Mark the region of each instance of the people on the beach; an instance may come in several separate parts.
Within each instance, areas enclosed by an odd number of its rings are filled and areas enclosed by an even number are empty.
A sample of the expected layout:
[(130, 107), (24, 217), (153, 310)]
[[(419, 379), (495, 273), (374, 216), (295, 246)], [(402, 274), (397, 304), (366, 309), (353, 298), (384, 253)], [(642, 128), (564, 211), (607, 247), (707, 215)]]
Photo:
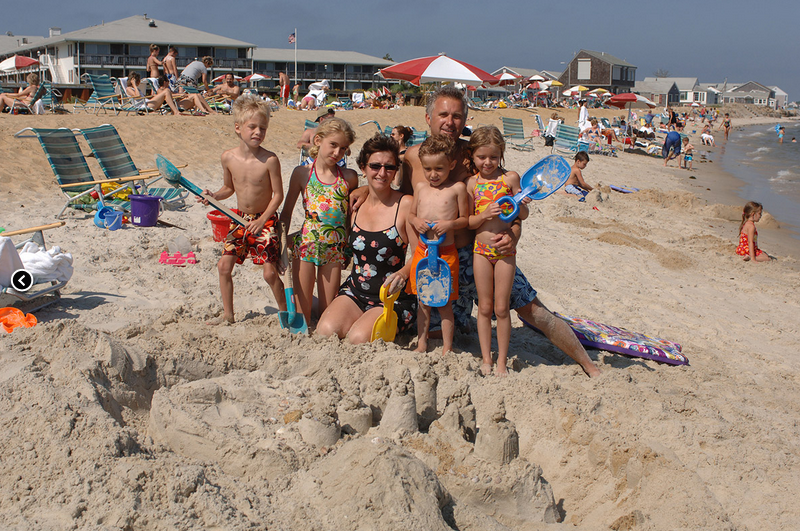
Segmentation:
[(320, 124), (314, 131), (313, 144), (308, 154), (315, 160), (312, 164), (298, 166), (293, 170), (280, 218), (283, 225), (288, 231), (297, 197), (301, 195), (305, 214), (302, 229), (294, 241), (296, 288), (301, 309), (307, 323), (311, 323), (314, 285), (317, 286), (319, 315), (323, 313), (335, 297), (340, 287), (341, 273), (349, 253), (347, 241), (349, 206), (349, 192), (358, 187), (358, 176), (354, 170), (340, 168), (337, 164), (344, 156), (355, 138), (355, 133), (348, 122), (338, 118), (331, 118)]
[(732, 127), (730, 118), (729, 113), (725, 113), (724, 118), (719, 127), (719, 129), (723, 129), (725, 134), (725, 140), (728, 140), (729, 133)]
[(152, 110), (157, 111), (166, 103), (172, 111), (174, 115), (179, 115), (180, 111), (168, 86), (168, 82), (163, 74), (159, 75), (157, 79), (159, 86), (156, 92), (151, 98), (147, 99), (140, 87), (141, 78), (137, 72), (131, 72), (128, 77), (128, 83), (126, 89), (126, 94), (133, 99), (135, 105), (138, 105), (143, 108), (145, 106)]
[(564, 193), (574, 195), (578, 197), (580, 202), (584, 202), (587, 194), (594, 188), (585, 182), (582, 172), (588, 165), (590, 159), (588, 154), (584, 151), (579, 151), (574, 157), (574, 164), (572, 165), (570, 175), (564, 186)]
[(715, 141), (713, 136), (711, 126), (710, 124), (705, 124), (701, 132), (701, 141), (704, 145), (713, 146), (715, 147)]
[(666, 167), (669, 161), (678, 157), (681, 152), (681, 136), (679, 132), (675, 131), (670, 131), (667, 135), (662, 150), (662, 156), (664, 159), (664, 166)]
[[(511, 329), (510, 306), (511, 294), (516, 272), (516, 248), (509, 252), (500, 252), (494, 245), (497, 236), (509, 229), (510, 222), (503, 221), (499, 216), (507, 212), (496, 202), (503, 197), (512, 196), (520, 191), (520, 178), (518, 173), (506, 170), (501, 166), (504, 156), (505, 142), (499, 130), (493, 126), (479, 127), (471, 136), (467, 148), (468, 160), (472, 174), (467, 185), (470, 206), (469, 229), (474, 230), (473, 261), (474, 280), (478, 297), (478, 318), (477, 325), (482, 358), (481, 371), (485, 377), (491, 374), (493, 363), (491, 344), (492, 314), (497, 318), (497, 344), (498, 350), (496, 375), (507, 376), (507, 360)], [(527, 198), (522, 201), (517, 219), (523, 220), (528, 217), (527, 205), (531, 198)]]
[(782, 144), (783, 142), (784, 137), (785, 133), (785, 127), (781, 126), (778, 131), (778, 142)]
[[(590, 358), (567, 323), (553, 315), (541, 302), (521, 271), (517, 268), (511, 294), (510, 308), (515, 310), (524, 321), (542, 331), (559, 348), (579, 364), (589, 376), (598, 376), (600, 371)], [(464, 164), (467, 142), (459, 138), (467, 120), (468, 106), (463, 93), (454, 87), (443, 86), (430, 96), (426, 110), (426, 118), (431, 134), (444, 134), (451, 137), (456, 143), (456, 166), (450, 174), (450, 180), (465, 182), (472, 174)], [(455, 232), (455, 243), (459, 253), (459, 298), (453, 306), (456, 327), (463, 330), (471, 329), (471, 310), (477, 294), (472, 273), (474, 233), (466, 228)], [(403, 166), (403, 190), (412, 194), (414, 186), (425, 179), (419, 156), (419, 146), (409, 147)], [(509, 255), (515, 251), (520, 234), (520, 223), (514, 222), (509, 229), (492, 238), (491, 244), (502, 254)], [(438, 318), (438, 312), (432, 315), (432, 321)]]
[(193, 61), (186, 66), (181, 73), (178, 79), (178, 85), (185, 87), (192, 87), (196, 88), (199, 84), (203, 83), (205, 90), (209, 90), (208, 77), (208, 69), (212, 67), (214, 63), (213, 58), (209, 56), (204, 56), (201, 61)]
[(283, 284), (280, 278), (278, 262), (280, 258), (280, 232), (277, 211), (283, 200), (283, 192), (280, 163), (276, 154), (261, 147), (269, 124), (270, 112), (269, 105), (258, 97), (247, 95), (237, 99), (233, 106), (234, 129), (239, 139), (239, 145), (222, 153), (223, 185), (215, 192), (203, 191), (214, 199), (223, 200), (236, 194), (237, 204), (236, 213), (246, 220), (244, 228), (232, 220), (223, 245), (223, 254), (217, 265), (224, 313), (221, 317), (211, 320), (209, 324), (234, 323), (234, 315), (232, 270), (236, 264), (242, 264), (249, 256), (255, 265), (263, 264), (263, 276), (270, 288), (280, 310), (287, 311)]
[(162, 62), (165, 75), (168, 81), (168, 88), (174, 93), (179, 91), (178, 79), (177, 56), (178, 54), (176, 46), (170, 46), (167, 53)]
[[(316, 128), (305, 128), (301, 136), (297, 143), (297, 148), (303, 150), (303, 152), (307, 154), (313, 145), (314, 137), (316, 133)], [(327, 107), (318, 110), (315, 122), (320, 124), (324, 123), (327, 119), (335, 117), (335, 110), (331, 107)]]
[(581, 133), (587, 129), (592, 126), (589, 121), (589, 115), (587, 106), (587, 102), (584, 98), (579, 101), (580, 106), (579, 111), (578, 126)]
[[(438, 256), (449, 265), (451, 277), (451, 291), (449, 299), (445, 305), (438, 308), (441, 319), (443, 346), (442, 355), (451, 351), (454, 334), (452, 302), (458, 298), (458, 254), (454, 242), (454, 231), (467, 227), (469, 212), (468, 196), (464, 183), (450, 180), (449, 176), (456, 164), (454, 157), (455, 143), (451, 137), (443, 135), (434, 135), (425, 140), (419, 148), (419, 155), (425, 179), (415, 185), (412, 205), (408, 224), (419, 234), (430, 240), (436, 240), (444, 236), (444, 240), (438, 248)], [(417, 352), (427, 352), (431, 307), (418, 300), (418, 310), (417, 325), (418, 337)], [(418, 263), (428, 255), (428, 248), (420, 237), (413, 255), (407, 293), (418, 295), (416, 281)]]
[(157, 58), (160, 51), (159, 45), (153, 44), (149, 45), (150, 54), (147, 60), (146, 68), (148, 75), (148, 77), (156, 79), (160, 76), (159, 68), (163, 65), (163, 62)]
[[(403, 162), (407, 148), (406, 143), (411, 139), (413, 132), (412, 128), (401, 125), (398, 125), (393, 128), (390, 135), (398, 144), (401, 164)], [(393, 187), (398, 188), (401, 186), (402, 172), (397, 171), (393, 183)]]
[(214, 88), (214, 94), (222, 96), (230, 102), (235, 101), (241, 94), (241, 88), (235, 82), (235, 78), (233, 73), (229, 72), (224, 75), (223, 83), (215, 87)]
[[(397, 145), (391, 138), (378, 134), (365, 142), (356, 161), (367, 181), (366, 193), (361, 197), (363, 201), (352, 216), (348, 245), (353, 251), (353, 270), (342, 285), (337, 296), (322, 315), (315, 331), (323, 337), (335, 335), (341, 339), (345, 337), (353, 344), (369, 342), (374, 324), (384, 309), (379, 295), (383, 285), (389, 295), (394, 294), (401, 290), (409, 279), (411, 263), (406, 263), (406, 251), (409, 244), (416, 245), (416, 235), (406, 230), (413, 197), (391, 189), (392, 180), (400, 165)], [(401, 291), (393, 306), (398, 318), (398, 332), (404, 332), (416, 319), (416, 298)]]
[(737, 255), (742, 256), (744, 261), (762, 262), (766, 262), (772, 259), (767, 253), (759, 249), (757, 240), (758, 234), (755, 224), (762, 218), (763, 206), (757, 202), (751, 201), (745, 204), (742, 215), (742, 221), (739, 228), (739, 242), (735, 251)]
[(40, 83), (38, 74), (34, 73), (27, 74), (26, 80), (29, 86), (16, 93), (4, 93), (0, 94), (0, 113), (7, 107), (11, 107), (15, 102), (22, 103), (27, 105), (31, 102), (34, 95), (39, 88)]
[(693, 170), (692, 166), (693, 154), (694, 147), (689, 141), (688, 136), (683, 138), (683, 145), (682, 150), (683, 154), (682, 163), (683, 168), (689, 170)]
[(290, 96), (290, 80), (286, 72), (279, 72), (279, 85), (281, 104), (282, 106), (286, 107)]

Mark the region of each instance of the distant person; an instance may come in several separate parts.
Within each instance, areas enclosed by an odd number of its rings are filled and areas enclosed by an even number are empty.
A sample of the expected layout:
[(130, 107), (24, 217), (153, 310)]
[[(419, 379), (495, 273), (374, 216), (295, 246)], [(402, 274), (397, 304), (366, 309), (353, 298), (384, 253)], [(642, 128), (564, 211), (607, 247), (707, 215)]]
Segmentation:
[(209, 90), (208, 79), (208, 69), (213, 66), (213, 58), (209, 56), (204, 56), (201, 61), (193, 61), (186, 66), (182, 71), (178, 79), (178, 84), (182, 86), (187, 86), (197, 88), (201, 82), (205, 86), (205, 90)]
[(28, 87), (21, 89), (16, 93), (4, 93), (0, 94), (0, 113), (7, 107), (11, 108), (11, 107), (15, 102), (27, 105), (31, 103), (33, 96), (39, 88), (40, 82), (38, 74), (34, 73), (27, 74), (26, 80), (28, 84)]
[(785, 127), (781, 126), (778, 131), (778, 141), (781, 145), (783, 142), (783, 141), (785, 133)]
[[(407, 148), (407, 143), (411, 138), (413, 134), (413, 130), (410, 128), (402, 125), (398, 125), (393, 128), (390, 135), (398, 144), (401, 163), (402, 165)], [(397, 172), (392, 184), (394, 188), (399, 188), (402, 184), (402, 172)]]
[(241, 89), (238, 84), (235, 83), (235, 77), (233, 73), (226, 73), (223, 79), (223, 83), (215, 87), (214, 88), (214, 94), (223, 96), (228, 100), (235, 101), (241, 94)]
[(263, 263), (263, 277), (269, 286), (280, 310), (285, 312), (287, 308), (284, 292), (284, 287), (279, 275), (280, 236), (277, 211), (283, 200), (283, 192), (280, 163), (276, 154), (262, 147), (270, 117), (269, 105), (258, 97), (248, 95), (239, 98), (233, 105), (234, 129), (239, 139), (239, 145), (222, 153), (223, 184), (220, 189), (212, 193), (208, 189), (203, 192), (216, 200), (224, 200), (236, 193), (237, 205), (235, 212), (246, 220), (245, 228), (232, 221), (223, 245), (223, 252), (217, 266), (224, 314), (207, 324), (229, 324), (235, 321), (234, 316), (232, 271), (236, 264), (242, 264), (249, 256), (257, 266)]
[(713, 136), (711, 133), (712, 129), (710, 124), (705, 124), (702, 130), (701, 135), (701, 141), (704, 145), (713, 146), (715, 147), (715, 141)]
[(589, 119), (589, 115), (587, 106), (587, 102), (584, 98), (579, 101), (580, 108), (579, 109), (579, 114), (578, 125), (581, 133), (582, 133), (591, 126)]
[(683, 140), (683, 167), (688, 170), (693, 170), (692, 164), (694, 146), (689, 142), (689, 138), (685, 137)]
[[(297, 148), (303, 150), (308, 153), (313, 145), (316, 128), (306, 128), (297, 143)], [(335, 112), (332, 106), (318, 110), (315, 122), (321, 124), (327, 120), (327, 119), (335, 117)]]
[(791, 141), (792, 143), (796, 143), (797, 141), (795, 137), (792, 137)]
[(724, 118), (719, 127), (719, 129), (724, 129), (725, 136), (725, 140), (728, 140), (729, 133), (732, 127), (731, 119), (730, 118), (729, 113), (725, 113)]
[(756, 202), (750, 201), (745, 206), (743, 210), (742, 219), (739, 230), (740, 234), (739, 243), (735, 251), (737, 255), (742, 256), (744, 261), (765, 262), (772, 259), (768, 254), (758, 248), (757, 238), (758, 234), (754, 224), (762, 218), (763, 208), (761, 204)]
[(662, 150), (662, 156), (664, 159), (664, 166), (666, 167), (669, 161), (679, 156), (681, 152), (681, 136), (679, 132), (675, 131), (670, 131), (667, 135)]
[(174, 46), (169, 46), (168, 53), (164, 58), (162, 64), (163, 64), (164, 72), (168, 81), (169, 89), (174, 93), (179, 91), (178, 78), (177, 58), (178, 54), (177, 48)]
[(160, 47), (155, 44), (151, 44), (149, 48), (150, 54), (148, 58), (146, 67), (148, 75), (148, 77), (156, 79), (158, 78), (160, 73), (159, 69), (164, 63), (158, 59), (158, 55), (160, 51)]
[(282, 106), (286, 107), (290, 96), (290, 80), (288, 76), (285, 72), (279, 72), (279, 85), (281, 104)]
[(585, 182), (582, 172), (587, 166), (590, 159), (588, 154), (584, 151), (579, 151), (574, 157), (574, 163), (571, 168), (570, 175), (564, 186), (564, 192), (579, 197), (579, 202), (584, 202), (587, 194), (594, 188)]
[[(419, 154), (425, 178), (415, 186), (412, 206), (408, 223), (419, 234), (435, 240), (444, 235), (444, 240), (439, 247), (439, 255), (450, 267), (451, 287), (450, 297), (444, 306), (438, 308), (442, 321), (443, 355), (451, 351), (454, 335), (454, 322), (452, 302), (458, 299), (458, 275), (459, 260), (454, 238), (454, 230), (467, 228), (469, 215), (469, 203), (466, 184), (449, 179), (449, 174), (455, 167), (455, 144), (452, 138), (442, 135), (428, 137), (420, 146)], [(418, 341), (416, 352), (427, 352), (431, 308), (418, 299), (417, 303), (418, 313), (417, 319)], [(428, 255), (428, 248), (420, 238), (413, 255), (407, 293), (418, 295), (416, 278), (419, 262)]]

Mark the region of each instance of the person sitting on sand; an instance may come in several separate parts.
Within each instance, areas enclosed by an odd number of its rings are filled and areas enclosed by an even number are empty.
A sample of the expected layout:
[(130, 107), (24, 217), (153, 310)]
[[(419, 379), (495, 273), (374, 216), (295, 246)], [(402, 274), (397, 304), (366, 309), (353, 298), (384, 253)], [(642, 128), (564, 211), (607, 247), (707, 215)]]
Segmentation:
[(126, 94), (133, 99), (134, 104), (157, 111), (166, 103), (172, 111), (175, 116), (181, 113), (168, 86), (168, 82), (163, 74), (158, 76), (159, 88), (154, 96), (150, 99), (146, 99), (143, 92), (140, 88), (140, 75), (136, 72), (130, 72), (128, 79), (128, 84), (126, 88)]
[(582, 172), (586, 167), (590, 159), (588, 154), (584, 151), (579, 151), (574, 158), (575, 161), (571, 169), (570, 175), (564, 186), (563, 193), (570, 194), (579, 197), (579, 202), (584, 202), (586, 196), (593, 188), (584, 181)]
[(715, 148), (715, 141), (713, 136), (711, 133), (711, 125), (706, 123), (703, 127), (701, 134), (701, 141), (703, 145), (714, 146)]
[(740, 234), (739, 243), (735, 251), (737, 255), (742, 256), (744, 261), (765, 262), (772, 260), (770, 256), (759, 248), (757, 240), (758, 234), (754, 224), (762, 218), (763, 206), (757, 202), (750, 201), (745, 205), (742, 215), (742, 220), (739, 230)]
[[(276, 154), (262, 147), (270, 117), (269, 105), (258, 97), (247, 95), (239, 98), (233, 105), (234, 129), (240, 141), (238, 146), (223, 152), (221, 159), (223, 174), (223, 186), (214, 193), (204, 189), (204, 193), (217, 200), (224, 200), (236, 193), (237, 207), (235, 212), (245, 220), (246, 227), (231, 221), (223, 246), (223, 253), (217, 265), (224, 315), (213, 320), (208, 324), (234, 323), (234, 317), (232, 272), (235, 265), (240, 264), (249, 256), (256, 265), (263, 264), (263, 277), (269, 286), (280, 310), (287, 311), (283, 284), (280, 278), (278, 263), (280, 256), (280, 231), (277, 212), (284, 198), (280, 163)], [(204, 205), (209, 202), (198, 198)]]
[(34, 73), (27, 74), (26, 80), (29, 86), (16, 93), (6, 93), (0, 94), (0, 113), (8, 106), (10, 108), (15, 102), (27, 105), (32, 101), (33, 96), (38, 89), (40, 83), (38, 74)]
[[(598, 376), (600, 371), (590, 358), (567, 323), (553, 315), (541, 302), (521, 271), (517, 267), (511, 295), (511, 308), (516, 310), (522, 320), (540, 330), (559, 348), (579, 364), (589, 376)], [(451, 86), (442, 86), (429, 97), (425, 116), (432, 135), (443, 134), (450, 136), (456, 144), (456, 166), (450, 174), (450, 180), (465, 182), (472, 174), (465, 165), (467, 142), (460, 137), (468, 117), (468, 106), (463, 92)], [(459, 253), (459, 299), (454, 305), (454, 316), (456, 327), (462, 330), (471, 330), (472, 305), (478, 300), (472, 266), (473, 260), (474, 232), (464, 229), (455, 232), (455, 243)], [(419, 145), (414, 145), (407, 150), (403, 168), (403, 192), (413, 193), (414, 186), (425, 179), (419, 155)], [(514, 222), (510, 229), (497, 237), (492, 245), (501, 253), (509, 255), (514, 253), (521, 233), (520, 223)], [(350, 194), (357, 206), (364, 195), (360, 188)], [(439, 320), (438, 311), (431, 316), (434, 323)]]
[[(383, 311), (380, 293), (381, 287), (386, 286), (387, 294), (394, 294), (404, 287), (410, 276), (411, 263), (406, 263), (406, 252), (409, 244), (416, 246), (417, 237), (406, 229), (413, 198), (391, 188), (391, 182), (400, 165), (397, 143), (389, 137), (377, 134), (365, 142), (358, 156), (357, 163), (367, 181), (363, 202), (351, 217), (351, 227), (348, 242), (354, 253), (352, 272), (342, 285), (337, 296), (321, 316), (316, 329), (317, 334), (326, 337), (335, 335), (341, 339), (345, 337), (353, 344), (370, 342), (374, 324)], [(398, 319), (398, 332), (404, 332), (416, 319), (417, 298), (401, 292), (393, 307)]]

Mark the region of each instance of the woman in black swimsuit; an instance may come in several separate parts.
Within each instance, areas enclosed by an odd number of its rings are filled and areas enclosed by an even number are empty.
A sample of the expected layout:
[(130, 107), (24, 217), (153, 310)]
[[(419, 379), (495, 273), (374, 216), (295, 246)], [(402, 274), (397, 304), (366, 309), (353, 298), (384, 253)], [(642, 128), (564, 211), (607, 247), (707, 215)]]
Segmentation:
[[(370, 341), (373, 325), (384, 309), (379, 297), (381, 285), (386, 285), (390, 294), (403, 288), (410, 274), (410, 262), (406, 265), (406, 250), (409, 245), (416, 246), (416, 235), (407, 233), (406, 224), (413, 198), (392, 189), (391, 184), (400, 163), (397, 143), (389, 137), (377, 135), (365, 143), (356, 161), (368, 181), (368, 196), (353, 216), (351, 230), (348, 241), (353, 253), (353, 271), (342, 285), (338, 295), (331, 303), (321, 317), (316, 329), (317, 333), (322, 336), (337, 335), (340, 339), (346, 336), (353, 345)], [(403, 292), (395, 303), (394, 309), (398, 317), (398, 330), (402, 331), (412, 324), (416, 316), (416, 298)]]

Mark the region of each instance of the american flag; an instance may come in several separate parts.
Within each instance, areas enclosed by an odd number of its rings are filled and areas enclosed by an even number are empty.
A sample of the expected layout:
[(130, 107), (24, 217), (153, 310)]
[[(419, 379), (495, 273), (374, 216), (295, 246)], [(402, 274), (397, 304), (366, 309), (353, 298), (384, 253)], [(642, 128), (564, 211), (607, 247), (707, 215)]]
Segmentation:
[(295, 33), (291, 33), (288, 38), (288, 42), (291, 44), (295, 43), (295, 38), (296, 40)]

